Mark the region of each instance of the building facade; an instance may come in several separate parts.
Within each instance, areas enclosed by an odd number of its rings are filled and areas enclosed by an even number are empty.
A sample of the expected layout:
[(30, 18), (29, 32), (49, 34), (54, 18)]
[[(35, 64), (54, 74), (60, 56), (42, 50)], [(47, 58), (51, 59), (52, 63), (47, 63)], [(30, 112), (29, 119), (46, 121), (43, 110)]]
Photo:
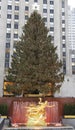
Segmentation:
[(64, 74), (68, 73), (68, 70), (66, 66), (67, 66), (68, 52), (67, 45), (68, 47), (67, 40), (67, 21), (68, 1), (66, 0), (0, 0), (0, 37), (0, 74), (0, 96), (3, 96), (3, 85), (5, 76), (8, 72), (8, 69), (11, 65), (11, 56), (15, 50), (16, 41), (18, 40), (22, 33), (22, 28), (25, 23), (26, 25), (26, 23), (32, 12), (36, 9), (38, 10), (38, 13), (40, 13), (44, 20), (45, 24), (49, 30), (49, 33), (52, 37), (52, 41), (55, 46), (57, 46), (57, 51), (59, 59), (61, 59), (63, 62), (63, 70)]
[(70, 67), (70, 73), (71, 75), (75, 75), (75, 8), (73, 8), (69, 7), (68, 14), (68, 33), (69, 47), (69, 51), (70, 65), (69, 63)]
[(62, 86), (60, 90), (60, 91), (59, 95), (58, 92), (56, 96), (58, 96), (58, 95), (62, 97), (75, 97), (75, 93), (74, 95), (75, 91), (75, 8), (69, 6), (68, 9), (68, 35), (67, 50), (67, 59), (66, 60), (67, 66), (66, 70), (67, 69), (66, 73), (67, 72)]

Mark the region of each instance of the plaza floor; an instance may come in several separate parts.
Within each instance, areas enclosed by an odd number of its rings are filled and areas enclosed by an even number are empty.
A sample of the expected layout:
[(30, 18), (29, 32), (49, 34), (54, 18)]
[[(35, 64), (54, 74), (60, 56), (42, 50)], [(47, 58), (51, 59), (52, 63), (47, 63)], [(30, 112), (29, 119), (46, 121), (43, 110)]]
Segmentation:
[(55, 127), (57, 128), (53, 127), (49, 128), (50, 127), (38, 128), (40, 129), (36, 128), (29, 128), (31, 127), (27, 128), (29, 127), (25, 128), (26, 127), (22, 128), (24, 127), (18, 128), (14, 128), (14, 129), (10, 127), (11, 128), (8, 128), (9, 124), (9, 120), (7, 119), (5, 119), (3, 123), (3, 125), (2, 129), (0, 129), (1, 130), (75, 130), (72, 126), (68, 126), (64, 127), (66, 126), (60, 127)]
[[(3, 130), (9, 126), (9, 120), (8, 119), (4, 119), (4, 121), (2, 129)], [(1, 129), (0, 128), (0, 130), (1, 130)]]

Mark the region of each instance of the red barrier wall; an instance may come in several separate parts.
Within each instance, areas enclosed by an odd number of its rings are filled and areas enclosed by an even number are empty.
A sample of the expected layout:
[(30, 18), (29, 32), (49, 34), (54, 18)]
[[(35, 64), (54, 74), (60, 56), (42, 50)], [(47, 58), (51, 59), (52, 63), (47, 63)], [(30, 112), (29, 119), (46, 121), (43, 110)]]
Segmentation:
[[(23, 98), (19, 97), (1, 97), (0, 100), (0, 105), (2, 103), (6, 103), (8, 105), (8, 109), (9, 111), (8, 116), (11, 116), (12, 112), (12, 105), (13, 101), (24, 101), (25, 102), (26, 101), (33, 102), (31, 101), (35, 102), (33, 101), (38, 102), (39, 100), (39, 98), (35, 97), (27, 97)], [(60, 120), (62, 118), (63, 114), (63, 107), (65, 103), (75, 103), (75, 98), (56, 98), (48, 97), (44, 97), (43, 96), (42, 101), (46, 101), (46, 100), (50, 102), (51, 101), (57, 101), (59, 105), (59, 110)]]

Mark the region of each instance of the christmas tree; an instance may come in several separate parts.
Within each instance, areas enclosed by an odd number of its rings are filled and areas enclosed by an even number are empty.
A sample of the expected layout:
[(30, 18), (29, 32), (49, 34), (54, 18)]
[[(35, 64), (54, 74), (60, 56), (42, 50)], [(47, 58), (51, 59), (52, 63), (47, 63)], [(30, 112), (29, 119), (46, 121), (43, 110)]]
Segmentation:
[(46, 94), (50, 92), (54, 93), (56, 91), (60, 88), (63, 81), (63, 74), (61, 71), (62, 67), (62, 63), (58, 58), (58, 56), (56, 52), (57, 47), (56, 46), (55, 48), (53, 43), (51, 43), (51, 36), (49, 35), (48, 34), (49, 31), (45, 25), (45, 24), (42, 17), (41, 19), (41, 15), (34, 11), (31, 15), (27, 22), (27, 24), (25, 24), (23, 28), (23, 32), (20, 39), (16, 44), (16, 50), (12, 57), (11, 69), (10, 67), (9, 70), (7, 78), (6, 76), (7, 81), (13, 82), (13, 84), (7, 86), (7, 91), (16, 94), (23, 94), (40, 93)]

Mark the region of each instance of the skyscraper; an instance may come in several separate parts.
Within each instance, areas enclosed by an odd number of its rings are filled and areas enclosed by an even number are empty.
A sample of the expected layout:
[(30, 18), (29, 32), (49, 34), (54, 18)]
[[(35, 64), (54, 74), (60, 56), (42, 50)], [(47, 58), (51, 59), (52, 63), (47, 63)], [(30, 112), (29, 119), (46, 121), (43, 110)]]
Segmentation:
[(70, 73), (71, 75), (75, 75), (75, 8), (70, 8), (69, 6), (68, 15), (68, 32), (69, 46), (69, 56), (70, 64), (69, 65), (70, 69)]
[(8, 69), (11, 65), (11, 60), (12, 60), (11, 56), (15, 50), (16, 41), (18, 40), (22, 33), (22, 28), (24, 24), (26, 24), (27, 21), (31, 14), (35, 9), (40, 13), (44, 20), (45, 24), (49, 30), (49, 33), (52, 37), (52, 41), (55, 47), (56, 45), (57, 47), (57, 51), (59, 59), (61, 59), (63, 62), (63, 71), (66, 75), (67, 71), (66, 67), (67, 51), (67, 15), (68, 17), (67, 13), (68, 9), (67, 0), (0, 0), (0, 37), (0, 53), (1, 51), (0, 58), (0, 95), (1, 97), (3, 94), (3, 84), (5, 76), (8, 72)]
[(66, 50), (66, 73), (64, 81), (62, 87), (60, 89), (60, 93), (56, 95), (58, 96), (58, 95), (62, 97), (75, 97), (75, 93), (74, 95), (75, 89), (75, 8), (74, 8), (70, 6), (68, 8), (68, 17), (67, 22), (68, 28), (66, 29), (68, 29), (67, 33), (67, 37)]

